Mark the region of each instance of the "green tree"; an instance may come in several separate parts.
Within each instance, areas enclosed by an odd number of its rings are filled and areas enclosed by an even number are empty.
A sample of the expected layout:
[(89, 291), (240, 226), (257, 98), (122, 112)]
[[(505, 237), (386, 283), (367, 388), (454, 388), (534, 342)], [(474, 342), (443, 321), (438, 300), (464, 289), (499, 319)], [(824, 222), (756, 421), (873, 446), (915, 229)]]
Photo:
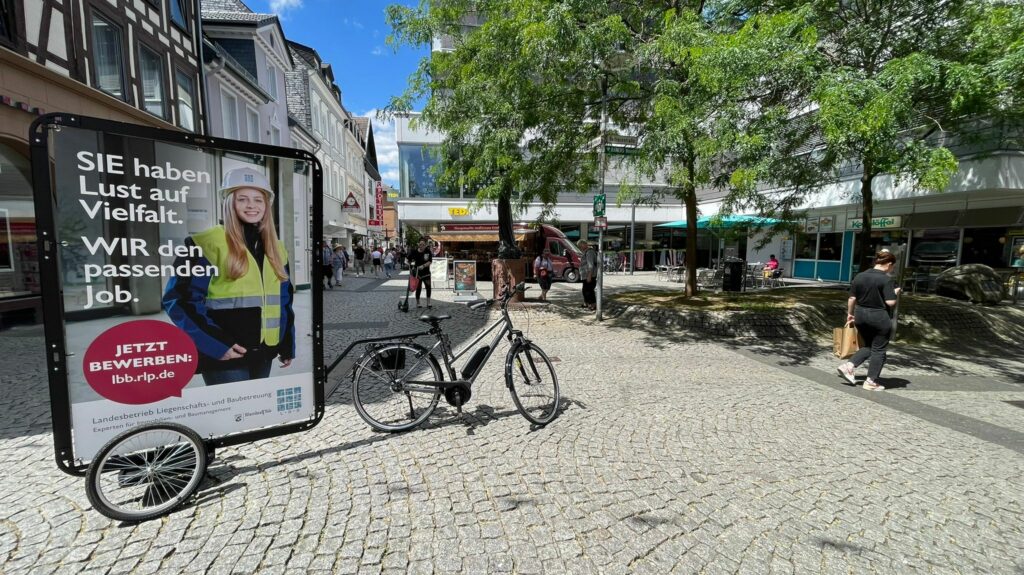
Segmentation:
[[(418, 7), (389, 6), (393, 43), (428, 44), (435, 38), (448, 37), (454, 49), (426, 58), (410, 79), (407, 91), (392, 101), (390, 111), (405, 111), (426, 96), (421, 121), (445, 134), (439, 177), (448, 184), (473, 190), (481, 201), (497, 201), (502, 228), (511, 228), (511, 211), (535, 200), (553, 206), (559, 192), (584, 194), (599, 185), (605, 124), (636, 136), (640, 143), (633, 159), (634, 175), (618, 200), (632, 200), (639, 182), (657, 178), (668, 182), (656, 194), (681, 200), (687, 208), (687, 294), (696, 293), (697, 190), (709, 186), (727, 186), (736, 170), (731, 146), (743, 142), (743, 127), (756, 125), (765, 130), (757, 137), (768, 138), (767, 127), (780, 124), (758, 120), (781, 110), (791, 89), (776, 83), (805, 77), (787, 69), (802, 67), (806, 56), (799, 53), (815, 46), (797, 11), (738, 18), (728, 10), (732, 2), (661, 0), (620, 1), (616, 0), (422, 0)], [(482, 25), (467, 29), (470, 20)]]
[[(980, 126), (980, 119), (1009, 114), (1019, 108), (1023, 61), (1021, 5), (983, 0), (919, 0), (903, 2), (876, 0), (781, 1), (777, 2), (734, 2), (732, 12), (742, 16), (801, 12), (817, 38), (816, 56), (808, 61), (812, 81), (803, 83), (787, 123), (796, 128), (803, 126), (812, 129), (788, 141), (791, 150), (817, 148), (805, 157), (814, 157), (822, 169), (819, 185), (836, 179), (841, 169), (859, 169), (861, 175), (856, 194), (862, 202), (863, 228), (858, 238), (861, 268), (869, 267), (871, 224), (875, 201), (873, 184), (877, 176), (889, 173), (922, 189), (943, 190), (958, 169), (958, 160), (944, 144), (952, 132), (962, 139)], [(784, 185), (789, 172), (774, 178), (768, 173), (774, 162), (769, 152), (751, 163), (737, 187), (745, 190), (734, 198), (753, 199), (754, 182), (775, 181)], [(792, 155), (789, 159), (793, 172), (805, 177), (791, 198), (796, 203), (812, 188), (805, 183), (809, 164)], [(813, 147), (806, 144), (811, 134), (818, 140)]]

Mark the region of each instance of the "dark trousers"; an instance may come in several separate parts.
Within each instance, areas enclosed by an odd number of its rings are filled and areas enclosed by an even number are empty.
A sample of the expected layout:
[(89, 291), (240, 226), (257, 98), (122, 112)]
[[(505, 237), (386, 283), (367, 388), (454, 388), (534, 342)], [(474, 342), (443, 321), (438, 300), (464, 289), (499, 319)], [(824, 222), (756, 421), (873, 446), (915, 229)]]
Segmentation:
[(431, 297), (431, 279), (430, 275), (425, 277), (420, 277), (415, 293), (415, 298), (418, 304), (425, 284), (426, 290), (426, 295), (429, 300)]
[(596, 305), (596, 278), (588, 281), (584, 278), (582, 289), (584, 303), (588, 305)]
[(255, 379), (261, 379), (269, 377), (272, 368), (273, 356), (266, 356), (259, 358), (241, 362), (241, 365), (233, 364), (233, 367), (227, 369), (206, 371), (202, 375), (206, 386), (222, 384)]
[(876, 382), (886, 361), (887, 349), (891, 335), (892, 322), (886, 310), (880, 309), (857, 307), (855, 311), (855, 325), (864, 344), (849, 360), (856, 368), (870, 358), (868, 373), (868, 378)]

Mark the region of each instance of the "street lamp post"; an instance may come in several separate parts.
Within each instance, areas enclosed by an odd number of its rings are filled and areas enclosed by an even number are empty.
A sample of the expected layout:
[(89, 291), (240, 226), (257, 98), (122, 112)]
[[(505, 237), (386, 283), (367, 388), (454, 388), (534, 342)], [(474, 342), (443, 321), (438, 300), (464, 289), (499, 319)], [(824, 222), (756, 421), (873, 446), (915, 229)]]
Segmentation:
[[(601, 194), (604, 198), (605, 189), (606, 166), (605, 133), (607, 121), (607, 76), (602, 75), (601, 84), (602, 97), (601, 108), (600, 131), (600, 158), (599, 173), (601, 181)], [(596, 320), (603, 321), (603, 276), (604, 264), (603, 241), (603, 228), (599, 228), (598, 249), (598, 262), (596, 296)]]
[(630, 241), (630, 248), (629, 259), (630, 275), (633, 275), (634, 270), (635, 256), (634, 252), (635, 250), (635, 223), (636, 201), (635, 197), (632, 201), (631, 212)]

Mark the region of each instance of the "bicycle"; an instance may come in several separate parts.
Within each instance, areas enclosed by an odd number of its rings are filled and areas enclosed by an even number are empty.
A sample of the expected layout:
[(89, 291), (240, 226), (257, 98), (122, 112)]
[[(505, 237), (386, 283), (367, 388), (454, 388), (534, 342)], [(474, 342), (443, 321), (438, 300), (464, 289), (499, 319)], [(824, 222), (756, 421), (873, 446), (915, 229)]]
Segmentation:
[[(557, 416), (560, 399), (557, 377), (551, 361), (543, 351), (514, 327), (508, 312), (508, 304), (513, 295), (513, 289), (504, 289), (500, 303), (501, 317), (459, 352), (453, 352), (449, 337), (441, 327), (441, 322), (452, 317), (448, 315), (422, 315), (419, 320), (430, 324), (429, 331), (360, 340), (352, 343), (331, 367), (335, 365), (356, 346), (364, 344), (368, 347), (353, 366), (351, 373), (353, 402), (360, 417), (378, 431), (397, 432), (409, 430), (427, 420), (436, 408), (441, 395), (460, 413), (472, 395), (472, 386), (502, 339), (507, 338), (511, 345), (506, 355), (504, 370), (506, 385), (519, 412), (531, 423), (544, 426)], [(459, 379), (454, 363), (496, 330), (496, 334), (488, 344), (477, 349), (464, 365)], [(430, 349), (412, 340), (424, 336), (433, 336), (436, 341)], [(491, 306), (496, 300), (483, 300), (469, 305), (472, 310)], [(447, 382), (435, 352), (439, 353), (448, 377)], [(524, 282), (515, 286), (515, 292), (523, 292), (526, 288)]]

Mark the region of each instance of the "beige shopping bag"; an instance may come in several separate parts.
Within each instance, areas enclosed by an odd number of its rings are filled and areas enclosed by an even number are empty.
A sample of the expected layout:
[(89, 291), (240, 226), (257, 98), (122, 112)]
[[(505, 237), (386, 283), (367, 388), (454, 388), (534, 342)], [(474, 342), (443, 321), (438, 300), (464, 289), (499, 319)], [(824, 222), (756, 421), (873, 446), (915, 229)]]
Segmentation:
[(860, 345), (858, 331), (851, 320), (845, 326), (833, 329), (834, 348), (833, 352), (836, 357), (840, 359), (849, 359), (859, 349)]

